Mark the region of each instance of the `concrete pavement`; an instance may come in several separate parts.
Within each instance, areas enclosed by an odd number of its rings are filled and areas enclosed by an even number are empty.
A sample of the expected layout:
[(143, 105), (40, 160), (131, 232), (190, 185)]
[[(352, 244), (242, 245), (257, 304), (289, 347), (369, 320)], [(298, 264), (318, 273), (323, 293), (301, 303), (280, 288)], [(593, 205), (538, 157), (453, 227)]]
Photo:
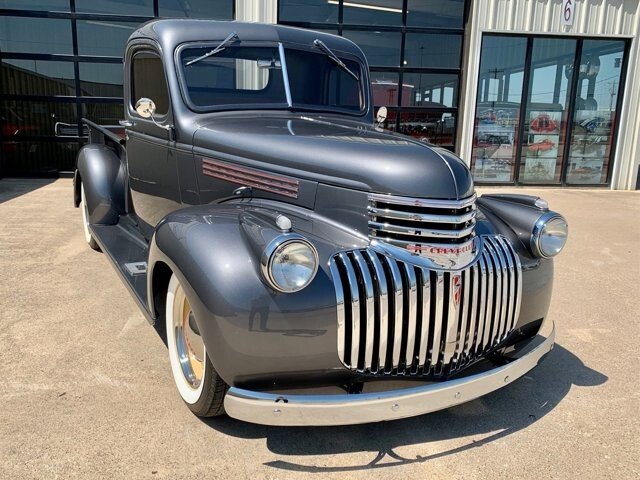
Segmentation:
[(470, 403), (438, 413), (382, 424), (332, 428), (274, 428), (245, 424), (225, 417), (201, 422), (182, 403), (174, 387), (165, 347), (154, 329), (149, 326), (106, 259), (83, 243), (80, 212), (72, 207), (71, 180), (50, 181), (0, 179), (0, 478), (125, 478), (130, 479), (245, 478), (258, 479), (313, 478), (422, 479), (431, 478), (489, 479), (540, 478), (640, 478), (640, 398), (637, 391), (640, 378), (640, 193), (599, 190), (520, 189), (516, 192), (540, 194), (569, 219), (571, 237), (565, 251), (557, 258), (554, 296), (550, 313), (558, 326), (557, 347), (537, 369), (501, 390)]

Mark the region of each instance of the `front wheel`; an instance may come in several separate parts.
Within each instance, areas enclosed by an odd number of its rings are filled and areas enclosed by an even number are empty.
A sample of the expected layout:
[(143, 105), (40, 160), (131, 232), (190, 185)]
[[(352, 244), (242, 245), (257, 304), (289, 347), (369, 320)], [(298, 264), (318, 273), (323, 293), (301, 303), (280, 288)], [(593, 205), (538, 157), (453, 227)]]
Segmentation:
[(214, 369), (207, 355), (205, 346), (199, 331), (187, 296), (175, 274), (170, 279), (166, 300), (166, 325), (167, 341), (172, 372), (178, 390), (183, 400), (195, 415), (203, 417), (217, 416), (224, 414), (224, 398), (228, 387)]

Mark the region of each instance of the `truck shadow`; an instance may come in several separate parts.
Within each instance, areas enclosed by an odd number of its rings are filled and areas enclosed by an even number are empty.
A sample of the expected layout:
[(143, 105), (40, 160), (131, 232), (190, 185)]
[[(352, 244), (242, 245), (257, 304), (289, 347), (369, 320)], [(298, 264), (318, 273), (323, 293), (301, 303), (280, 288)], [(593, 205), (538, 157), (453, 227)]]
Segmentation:
[(0, 204), (11, 200), (20, 196), (28, 194), (33, 191), (53, 183), (56, 179), (11, 178), (12, 179), (0, 179)]
[[(572, 386), (591, 387), (604, 384), (608, 377), (584, 365), (580, 359), (562, 346), (556, 345), (544, 361), (526, 375), (507, 387), (474, 401), (442, 411), (417, 417), (389, 422), (363, 425), (332, 427), (272, 427), (249, 424), (226, 417), (208, 419), (205, 423), (219, 432), (236, 437), (249, 439), (266, 438), (267, 447), (274, 455), (311, 457), (308, 463), (296, 463), (282, 458), (264, 464), (281, 470), (316, 473), (347, 472), (390, 467), (425, 462), (485, 445), (526, 428), (553, 410), (567, 394)], [(396, 449), (407, 446), (444, 441), (464, 437), (471, 438), (466, 444), (435, 453), (406, 457), (396, 453)], [(360, 452), (371, 452), (371, 460), (358, 465), (323, 466), (325, 456)]]

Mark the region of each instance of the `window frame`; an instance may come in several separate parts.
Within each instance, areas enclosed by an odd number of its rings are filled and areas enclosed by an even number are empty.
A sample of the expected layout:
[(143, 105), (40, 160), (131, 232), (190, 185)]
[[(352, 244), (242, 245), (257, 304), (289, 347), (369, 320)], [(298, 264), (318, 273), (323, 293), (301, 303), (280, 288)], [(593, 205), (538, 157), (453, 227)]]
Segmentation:
[(149, 118), (142, 117), (135, 111), (135, 103), (138, 99), (134, 98), (134, 83), (133, 72), (134, 56), (141, 54), (151, 54), (159, 59), (164, 76), (164, 83), (167, 93), (168, 108), (166, 113), (158, 113), (154, 114), (155, 120), (161, 124), (165, 122), (170, 118), (172, 110), (172, 103), (167, 74), (167, 70), (160, 54), (154, 47), (147, 43), (139, 43), (130, 47), (126, 54), (126, 58), (129, 62), (130, 67), (126, 69), (125, 80), (125, 103), (129, 116), (136, 118), (137, 121), (143, 121), (147, 123), (155, 123)]

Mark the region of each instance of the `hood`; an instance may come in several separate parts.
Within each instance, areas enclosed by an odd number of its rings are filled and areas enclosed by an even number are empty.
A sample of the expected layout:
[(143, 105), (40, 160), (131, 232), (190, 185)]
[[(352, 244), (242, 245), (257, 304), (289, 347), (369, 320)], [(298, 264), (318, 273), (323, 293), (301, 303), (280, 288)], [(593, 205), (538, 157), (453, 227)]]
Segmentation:
[(203, 120), (195, 134), (193, 142), (196, 155), (210, 155), (219, 151), (223, 158), (243, 158), (252, 166), (300, 178), (338, 186), (374, 192), (422, 198), (455, 199), (465, 198), (473, 193), (473, 183), (469, 170), (461, 160), (446, 150), (425, 144), (409, 137), (378, 130), (367, 124), (336, 120), (325, 117), (224, 115)]

